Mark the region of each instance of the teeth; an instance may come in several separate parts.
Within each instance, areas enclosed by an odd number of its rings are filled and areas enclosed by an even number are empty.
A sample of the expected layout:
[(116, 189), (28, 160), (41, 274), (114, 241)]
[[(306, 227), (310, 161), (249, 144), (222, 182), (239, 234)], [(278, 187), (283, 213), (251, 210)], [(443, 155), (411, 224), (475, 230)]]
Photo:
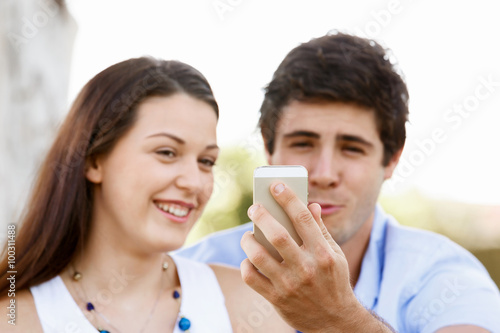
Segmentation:
[(162, 210), (171, 214), (178, 217), (182, 217), (186, 216), (189, 212), (189, 209), (178, 205), (170, 204), (157, 203), (156, 205)]

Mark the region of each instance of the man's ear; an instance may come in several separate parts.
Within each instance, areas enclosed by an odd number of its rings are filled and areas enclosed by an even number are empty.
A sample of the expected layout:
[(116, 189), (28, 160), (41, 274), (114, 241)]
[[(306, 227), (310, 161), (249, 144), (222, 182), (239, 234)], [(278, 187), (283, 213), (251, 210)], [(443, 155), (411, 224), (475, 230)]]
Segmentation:
[(265, 149), (265, 154), (268, 165), (272, 165), (271, 159), (272, 161), (272, 155), (267, 151), (269, 150)]
[(102, 181), (102, 167), (101, 160), (96, 157), (92, 156), (87, 158), (85, 166), (85, 175), (87, 179), (91, 182), (95, 184), (100, 184)]
[(267, 148), (267, 143), (266, 139), (262, 135), (264, 146), (265, 155), (268, 165), (272, 165), (271, 161), (272, 157), (272, 156), (269, 152)]
[(404, 146), (398, 150), (392, 157), (387, 165), (384, 170), (384, 180), (386, 180), (392, 177), (392, 175), (400, 159), (401, 155), (403, 151)]

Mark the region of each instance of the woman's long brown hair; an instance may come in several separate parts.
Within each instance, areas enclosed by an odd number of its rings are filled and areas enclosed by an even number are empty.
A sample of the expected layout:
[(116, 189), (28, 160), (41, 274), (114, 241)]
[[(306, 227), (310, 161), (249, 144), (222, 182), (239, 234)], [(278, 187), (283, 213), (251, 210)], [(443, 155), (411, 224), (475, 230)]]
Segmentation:
[[(165, 61), (147, 57), (142, 57), (121, 62), (110, 67), (98, 74), (85, 85), (72, 106), (40, 170), (32, 192), (24, 211), (16, 238), (15, 249), (16, 292), (48, 280), (59, 274), (71, 261), (77, 249), (82, 249), (89, 231), (93, 201), (93, 186), (85, 177), (85, 166), (87, 161), (110, 151), (119, 138), (134, 124), (137, 105), (146, 98), (152, 96), (167, 96), (177, 93), (185, 93), (211, 105), (218, 116), (218, 106), (208, 83), (202, 74), (192, 67), (177, 61)], [(0, 297), (6, 295), (10, 283), (7, 279), (8, 264), (6, 246), (0, 264)]]

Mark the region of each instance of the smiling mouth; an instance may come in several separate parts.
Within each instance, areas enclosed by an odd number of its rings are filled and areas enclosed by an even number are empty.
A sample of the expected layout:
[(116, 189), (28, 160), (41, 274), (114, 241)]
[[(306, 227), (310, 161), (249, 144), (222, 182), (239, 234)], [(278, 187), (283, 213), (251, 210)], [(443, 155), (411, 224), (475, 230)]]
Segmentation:
[(161, 210), (172, 215), (180, 218), (185, 217), (188, 215), (191, 209), (180, 205), (169, 203), (170, 204), (165, 203), (155, 202), (156, 207), (157, 207)]

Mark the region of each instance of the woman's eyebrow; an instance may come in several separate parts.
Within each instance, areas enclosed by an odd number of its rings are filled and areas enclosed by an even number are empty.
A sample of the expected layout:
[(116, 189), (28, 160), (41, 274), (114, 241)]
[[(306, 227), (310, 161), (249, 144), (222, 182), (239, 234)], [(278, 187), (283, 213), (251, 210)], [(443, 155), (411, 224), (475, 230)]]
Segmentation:
[(208, 150), (215, 149), (219, 150), (219, 146), (215, 144), (210, 145), (206, 146), (207, 151)]
[(150, 138), (154, 137), (163, 136), (170, 138), (174, 140), (180, 144), (185, 144), (185, 141), (178, 137), (172, 134), (165, 132), (161, 132), (159, 133), (153, 134), (146, 137), (146, 138)]
[[(161, 132), (159, 133), (153, 134), (146, 137), (147, 138), (152, 138), (161, 136), (170, 138), (174, 140), (180, 144), (185, 144), (185, 141), (182, 139), (172, 134), (165, 132)], [(220, 149), (218, 145), (216, 144), (209, 144), (211, 145), (207, 145), (205, 149), (208, 150), (216, 149)]]

